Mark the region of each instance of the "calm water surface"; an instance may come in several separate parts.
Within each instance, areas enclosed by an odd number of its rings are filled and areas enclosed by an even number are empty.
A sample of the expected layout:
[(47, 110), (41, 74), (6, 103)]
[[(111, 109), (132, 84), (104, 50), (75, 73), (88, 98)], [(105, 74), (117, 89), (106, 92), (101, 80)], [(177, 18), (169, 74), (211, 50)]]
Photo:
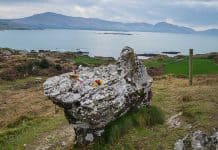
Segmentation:
[(133, 35), (124, 35), (102, 34), (105, 31), (95, 31), (73, 30), (10, 30), (8, 31), (0, 31), (0, 47), (8, 47), (16, 49), (24, 49), (28, 50), (37, 49), (66, 50), (75, 50), (79, 48), (84, 49), (88, 51), (93, 55), (112, 56), (117, 57), (124, 46), (129, 46), (135, 49), (136, 53), (159, 53), (163, 51), (179, 51), (183, 54), (187, 54), (189, 48), (193, 48), (195, 53), (204, 53), (218, 51), (218, 36), (195, 35), (187, 34), (156, 33), (142, 32), (127, 32)]

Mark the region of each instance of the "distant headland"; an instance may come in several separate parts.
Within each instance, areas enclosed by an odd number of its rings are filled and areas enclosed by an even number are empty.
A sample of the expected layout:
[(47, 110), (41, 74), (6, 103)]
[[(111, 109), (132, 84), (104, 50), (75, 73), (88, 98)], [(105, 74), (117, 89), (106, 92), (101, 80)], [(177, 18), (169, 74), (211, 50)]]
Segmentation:
[(27, 17), (16, 19), (0, 19), (0, 30), (29, 30), (52, 29), (66, 29), (83, 30), (87, 30), (110, 31), (125, 31), (150, 32), (172, 33), (193, 34), (201, 34), (214, 35), (218, 35), (218, 29), (211, 29), (203, 31), (197, 31), (191, 28), (171, 24), (164, 22), (160, 22), (154, 25), (153, 24), (145, 23), (126, 23), (110, 21), (94, 18), (87, 18), (67, 16), (60, 14), (50, 12), (46, 12), (46, 13), (37, 14)]

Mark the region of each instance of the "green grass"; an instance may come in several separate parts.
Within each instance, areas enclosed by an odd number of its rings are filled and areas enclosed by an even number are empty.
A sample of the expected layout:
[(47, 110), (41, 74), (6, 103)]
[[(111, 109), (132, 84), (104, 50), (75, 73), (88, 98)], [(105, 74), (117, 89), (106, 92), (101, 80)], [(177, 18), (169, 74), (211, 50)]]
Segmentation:
[[(181, 59), (172, 58), (168, 58), (156, 59), (154, 60), (152, 59), (145, 62), (145, 66), (148, 67), (160, 67), (161, 65), (163, 66), (164, 74), (168, 74), (181, 75), (187, 76), (188, 74), (188, 57)], [(214, 60), (210, 59), (197, 58), (193, 58), (193, 73), (194, 75), (205, 74), (214, 74), (218, 73), (218, 64), (215, 63)]]
[(34, 118), (25, 116), (21, 117), (16, 121), (13, 123), (8, 125), (7, 128), (4, 129), (0, 131), (0, 150), (12, 150), (16, 149), (17, 150), (24, 149), (24, 144), (30, 143), (39, 135), (43, 133), (51, 130), (56, 128), (62, 124), (65, 120), (65, 119), (61, 114), (60, 116), (50, 117), (46, 117)]
[(183, 116), (187, 117), (185, 118), (189, 120), (189, 122), (193, 122), (199, 120), (203, 117), (204, 117), (204, 112), (202, 112), (202, 110), (199, 105), (195, 104), (191, 104), (188, 103), (184, 104), (181, 108), (182, 113), (183, 111)]
[[(208, 59), (194, 58), (193, 61), (193, 73), (194, 75), (203, 74), (218, 73), (218, 66), (212, 59)], [(164, 71), (166, 74), (170, 74), (171, 73), (177, 75), (188, 75), (188, 59), (184, 59), (181, 61), (177, 62), (168, 64), (164, 67)]]
[(103, 59), (97, 59), (92, 57), (86, 56), (80, 56), (73, 58), (73, 61), (78, 65), (93, 67), (102, 65), (106, 65), (110, 63), (112, 61), (101, 60)]
[(184, 136), (184, 131), (183, 129), (179, 129), (176, 133), (172, 133), (172, 131), (168, 129), (166, 125), (157, 125), (150, 128), (136, 128), (130, 129), (128, 133), (116, 142), (117, 143), (113, 145), (109, 148), (107, 149), (119, 150), (123, 150), (121, 149), (128, 150), (171, 150), (173, 149), (172, 145), (174, 145), (175, 141), (175, 139), (178, 139)]
[(175, 58), (166, 57), (166, 58), (151, 59), (146, 60), (144, 64), (145, 64), (146, 67), (159, 67), (163, 65), (166, 65), (171, 63), (175, 63), (179, 61), (181, 61)]
[(115, 144), (117, 140), (130, 131), (130, 129), (137, 128), (145, 128), (153, 126), (159, 124), (163, 124), (164, 122), (164, 115), (162, 111), (158, 108), (154, 106), (149, 107), (151, 108), (142, 108), (135, 112), (130, 112), (126, 114), (118, 119), (112, 122), (106, 126), (105, 131), (102, 136), (101, 138), (97, 139), (96, 140), (94, 144), (89, 148), (93, 149), (107, 149), (112, 146), (111, 145)]
[[(133, 119), (139, 120), (139, 124), (131, 120), (131, 113), (126, 115), (123, 121), (123, 118), (119, 119), (108, 126), (107, 130), (110, 131), (105, 133), (107, 139), (101, 139), (102, 141), (106, 140), (105, 144), (101, 144), (101, 141), (92, 146), (92, 149), (97, 149), (102, 150), (106, 149), (121, 150), (136, 150), (140, 149), (151, 150), (163, 149), (170, 150), (174, 148), (174, 145), (177, 140), (183, 138), (192, 131), (201, 130), (209, 133), (213, 128), (217, 126), (217, 103), (217, 77), (213, 78), (206, 76), (208, 80), (212, 80), (210, 81), (216, 83), (205, 86), (200, 80), (198, 84), (196, 79), (197, 86), (188, 86), (187, 79), (179, 78), (174, 78), (169, 79), (155, 80), (153, 86), (153, 97), (152, 104), (156, 106), (162, 110), (166, 119), (182, 111), (183, 115), (179, 117), (181, 120), (181, 126), (178, 128), (170, 128), (166, 123), (162, 124), (149, 125), (146, 123), (146, 119), (141, 119), (141, 115), (136, 113)], [(146, 113), (141, 114), (147, 114), (146, 109), (141, 111)], [(191, 125), (192, 127), (190, 130), (187, 125)], [(159, 115), (152, 115), (154, 118)], [(190, 97), (186, 95), (191, 95)], [(198, 85), (201, 83), (202, 85)]]

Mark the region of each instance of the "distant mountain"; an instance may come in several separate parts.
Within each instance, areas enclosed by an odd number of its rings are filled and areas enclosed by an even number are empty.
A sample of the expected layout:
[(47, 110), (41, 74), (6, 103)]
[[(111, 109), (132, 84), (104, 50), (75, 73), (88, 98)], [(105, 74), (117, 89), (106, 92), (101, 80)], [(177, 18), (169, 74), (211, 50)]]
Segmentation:
[(172, 33), (185, 33), (189, 34), (190, 33), (194, 33), (195, 31), (193, 29), (185, 27), (175, 25), (164, 22), (160, 22), (160, 23), (155, 24), (153, 28), (154, 28), (153, 31), (154, 32), (167, 32), (165, 31)]
[(95, 30), (105, 30), (124, 31), (128, 31), (133, 30), (138, 28), (140, 30), (145, 27), (145, 24), (128, 24), (117, 22), (107, 21), (99, 19), (93, 18), (72, 17), (54, 13), (48, 12), (47, 13), (37, 14), (32, 16), (19, 19), (1, 20), (0, 19), (0, 24), (3, 23), (3, 27), (5, 27), (5, 29), (18, 29), (22, 28), (23, 29), (76, 29)]
[(109, 21), (93, 18), (89, 18), (75, 17), (67, 16), (50, 12), (46, 12), (46, 13), (37, 14), (32, 16), (18, 19), (0, 19), (0, 30), (13, 30), (15, 29), (22, 30), (49, 29), (70, 29), (91, 30), (95, 30), (116, 31), (132, 31), (153, 32), (178, 33), (191, 34), (191, 33), (208, 34), (214, 34), (214, 33), (218, 35), (218, 30), (214, 29), (198, 32), (190, 28), (175, 25), (164, 22), (161, 22), (154, 25), (146, 23), (125, 23)]
[(210, 30), (200, 31), (197, 33), (201, 34), (214, 35), (218, 35), (218, 29), (208, 29)]

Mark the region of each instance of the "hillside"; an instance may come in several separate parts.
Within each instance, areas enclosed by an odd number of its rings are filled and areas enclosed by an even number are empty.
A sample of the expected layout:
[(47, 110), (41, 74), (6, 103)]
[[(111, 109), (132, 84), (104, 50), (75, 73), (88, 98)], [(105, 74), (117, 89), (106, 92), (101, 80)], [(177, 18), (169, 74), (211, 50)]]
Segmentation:
[(45, 12), (47, 13), (36, 14), (32, 16), (18, 19), (0, 19), (0, 30), (13, 30), (18, 29), (16, 30), (49, 29), (66, 29), (85, 30), (89, 30), (122, 31), (131, 31), (152, 32), (158, 32), (173, 33), (194, 34), (211, 34), (216, 35), (218, 34), (218, 30), (216, 29), (212, 29), (204, 31), (196, 31), (190, 28), (185, 27), (171, 24), (165, 22), (161, 22), (154, 25), (146, 23), (126, 23), (109, 21), (95, 18), (89, 18), (75, 17), (67, 16), (50, 12)]
[[(201, 71), (194, 74), (193, 86), (189, 86), (187, 78), (184, 76), (179, 77), (185, 69), (180, 72), (175, 72), (175, 65), (179, 68), (183, 68), (186, 59), (182, 60), (178, 58), (169, 59), (165, 58), (152, 59), (144, 63), (148, 67), (158, 67), (162, 65), (169, 68), (165, 73), (159, 76), (154, 76), (154, 82), (152, 87), (153, 95), (152, 105), (149, 111), (144, 108), (135, 113), (130, 113), (119, 119), (111, 124), (110, 128), (107, 129), (107, 139), (109, 140), (102, 144), (97, 141), (87, 148), (92, 149), (173, 149), (174, 143), (179, 139), (191, 132), (199, 129), (208, 133), (218, 126), (217, 109), (217, 104), (218, 76), (217, 74), (218, 66), (211, 56), (216, 56), (216, 52), (215, 55), (196, 55), (194, 64), (200, 67)], [(66, 68), (66, 62), (69, 64), (95, 66), (109, 63), (102, 60), (81, 56), (77, 57), (68, 53), (59, 53), (49, 52), (43, 53), (43, 59), (41, 53), (27, 53), (9, 50), (3, 48), (0, 52), (5, 52), (0, 55), (0, 68), (4, 73), (0, 74), (0, 104), (0, 150), (9, 149), (41, 149), (45, 148), (52, 149), (78, 149), (73, 145), (74, 133), (69, 127), (64, 115), (63, 110), (57, 107), (43, 95), (43, 91), (42, 84), (48, 77), (68, 71), (74, 68)], [(210, 67), (210, 72), (205, 72), (205, 66), (203, 65), (208, 64), (215, 67)], [(169, 122), (170, 118), (177, 115), (176, 122)], [(173, 74), (177, 75), (176, 77), (168, 74)], [(48, 64), (43, 60), (48, 60)], [(13, 73), (9, 71), (13, 68)], [(5, 75), (9, 78), (4, 79)], [(19, 70), (15, 71), (16, 67)]]
[[(165, 123), (150, 126), (142, 125), (146, 122), (141, 121), (141, 125), (129, 128), (122, 135), (116, 135), (117, 130), (114, 129), (114, 136), (111, 135), (112, 140), (108, 143), (99, 146), (103, 149), (172, 149), (176, 140), (183, 137), (191, 131), (200, 129), (204, 131), (209, 132), (218, 125), (217, 119), (217, 89), (218, 91), (217, 82), (218, 80), (216, 75), (195, 76), (193, 87), (189, 87), (186, 79), (171, 77), (173, 76), (163, 76), (158, 79), (155, 79), (153, 86), (154, 95), (152, 105), (162, 110), (165, 115)], [(58, 108), (56, 115), (54, 106), (43, 94), (42, 84), (45, 79), (35, 84), (27, 90), (26, 85), (34, 82), (37, 78), (25, 78), (27, 79), (10, 82), (1, 82), (0, 86), (2, 98), (0, 96), (1, 109), (0, 116), (1, 116), (0, 139), (0, 144), (6, 149), (15, 149), (36, 148), (48, 147), (50, 148), (63, 149), (70, 144), (73, 148), (73, 137), (68, 136), (73, 133), (70, 133), (68, 128), (62, 128), (68, 126), (62, 110)], [(167, 120), (172, 116), (181, 112), (184, 112), (179, 118), (180, 125), (174, 128), (167, 124)], [(89, 149), (98, 149), (97, 145), (91, 145)], [(121, 123), (124, 128), (126, 125)], [(117, 127), (116, 123), (113, 127)], [(59, 143), (66, 143), (63, 145)]]

